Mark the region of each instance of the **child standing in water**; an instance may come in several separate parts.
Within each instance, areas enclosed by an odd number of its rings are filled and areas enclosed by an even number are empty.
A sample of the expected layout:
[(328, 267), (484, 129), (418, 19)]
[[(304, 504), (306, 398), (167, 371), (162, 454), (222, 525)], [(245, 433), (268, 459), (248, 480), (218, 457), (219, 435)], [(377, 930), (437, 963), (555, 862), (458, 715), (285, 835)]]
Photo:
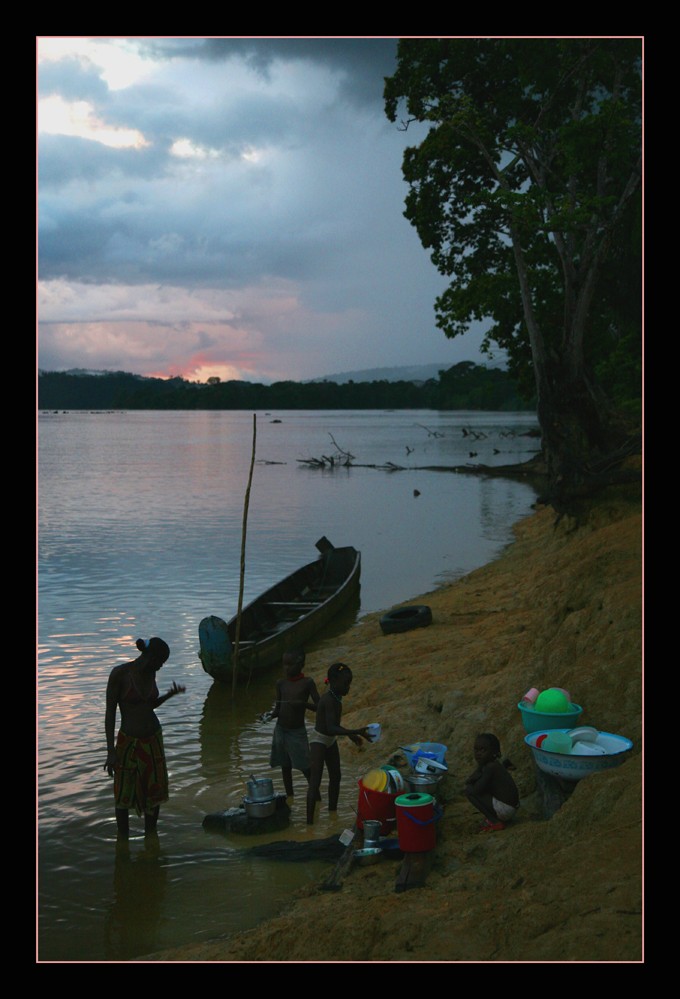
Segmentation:
[(317, 707), (315, 727), (309, 738), (311, 770), (307, 799), (307, 824), (311, 825), (314, 821), (315, 804), (319, 798), (319, 791), (325, 762), (329, 778), (329, 812), (337, 811), (341, 778), (340, 759), (336, 736), (347, 735), (354, 744), (361, 745), (361, 738), (370, 741), (366, 728), (349, 730), (340, 725), (342, 710), (342, 699), (349, 691), (352, 680), (352, 670), (344, 663), (334, 663), (329, 667), (327, 679), (328, 689), (320, 698)]
[(271, 717), (277, 720), (273, 735), (270, 759), (270, 767), (281, 767), (283, 782), (287, 797), (294, 795), (292, 776), (293, 768), (301, 770), (309, 783), (310, 773), (310, 752), (305, 721), (305, 710), (316, 710), (320, 697), (314, 680), (304, 676), (305, 653), (301, 648), (284, 654), (282, 662), (286, 676), (276, 682), (276, 702)]
[(479, 832), (492, 832), (504, 830), (507, 824), (514, 816), (519, 804), (519, 794), (516, 784), (507, 769), (514, 769), (510, 760), (500, 761), (501, 749), (498, 737), (489, 733), (483, 733), (476, 737), (473, 750), (477, 768), (465, 781), (465, 794), (472, 805), (485, 816), (485, 821), (480, 828)]

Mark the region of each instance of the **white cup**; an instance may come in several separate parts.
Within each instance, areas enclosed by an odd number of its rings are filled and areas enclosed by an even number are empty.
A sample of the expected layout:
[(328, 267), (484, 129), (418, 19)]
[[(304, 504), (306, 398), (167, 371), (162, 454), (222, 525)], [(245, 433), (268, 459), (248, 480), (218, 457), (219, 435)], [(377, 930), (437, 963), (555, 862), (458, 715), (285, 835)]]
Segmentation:
[(571, 755), (592, 756), (606, 755), (605, 749), (601, 746), (593, 742), (577, 741), (572, 745)]
[(367, 724), (366, 729), (371, 742), (376, 742), (380, 740), (381, 736), (381, 723), (372, 723), (368, 725)]

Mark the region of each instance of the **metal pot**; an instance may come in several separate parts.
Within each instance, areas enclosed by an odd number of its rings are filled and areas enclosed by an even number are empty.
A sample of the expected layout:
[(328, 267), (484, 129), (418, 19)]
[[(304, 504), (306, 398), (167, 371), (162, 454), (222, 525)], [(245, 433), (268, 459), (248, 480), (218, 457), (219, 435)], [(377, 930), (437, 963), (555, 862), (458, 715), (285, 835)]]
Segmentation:
[(363, 819), (363, 830), (364, 836), (363, 843), (364, 847), (369, 848), (377, 847), (381, 829), (381, 821), (377, 820), (371, 820)]
[(353, 856), (361, 866), (366, 866), (374, 864), (380, 861), (382, 854), (382, 848), (378, 847), (373, 848), (366, 848), (355, 850)]
[(416, 793), (427, 793), (432, 794), (442, 778), (424, 774), (408, 773), (403, 774), (404, 781), (409, 791)]
[(276, 802), (275, 797), (265, 801), (254, 801), (247, 797), (243, 798), (243, 804), (245, 808), (246, 814), (249, 818), (263, 818), (271, 816), (276, 811)]
[(273, 780), (270, 778), (258, 778), (253, 775), (246, 785), (247, 791), (247, 798), (254, 802), (258, 802), (268, 801), (274, 797), (274, 791)]

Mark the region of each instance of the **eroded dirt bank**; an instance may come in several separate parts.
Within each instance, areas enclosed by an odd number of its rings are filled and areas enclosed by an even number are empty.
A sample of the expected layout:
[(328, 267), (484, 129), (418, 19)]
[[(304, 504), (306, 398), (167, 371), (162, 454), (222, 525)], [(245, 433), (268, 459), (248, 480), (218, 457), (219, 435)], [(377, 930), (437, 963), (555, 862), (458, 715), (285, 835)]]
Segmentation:
[[(339, 893), (325, 893), (312, 888), (300, 892), (281, 916), (240, 935), (143, 957), (149, 961), (638, 961), (642, 960), (641, 867), (641, 519), (639, 502), (617, 496), (600, 503), (584, 526), (556, 522), (553, 510), (542, 509), (516, 526), (516, 543), (499, 559), (458, 582), (409, 602), (432, 607), (433, 625), (399, 635), (382, 636), (375, 614), (308, 659), (307, 673), (317, 676), (333, 658), (349, 662), (358, 677), (345, 706), (345, 723), (354, 727), (379, 719), (383, 726), (383, 741), (358, 753), (347, 740), (340, 740), (347, 795), (354, 776), (384, 762), (387, 749), (421, 739), (446, 743), (451, 774), (439, 786), (438, 797), (444, 807), (432, 869), (424, 888), (395, 894), (396, 863), (352, 869)], [(631, 738), (635, 749), (623, 766), (579, 782), (570, 798), (550, 820), (544, 819), (516, 702), (530, 685), (566, 687), (584, 708), (583, 723)], [(479, 731), (494, 731), (515, 764), (522, 805), (516, 822), (503, 833), (478, 835), (479, 818), (461, 794), (463, 780), (474, 767), (470, 746)]]

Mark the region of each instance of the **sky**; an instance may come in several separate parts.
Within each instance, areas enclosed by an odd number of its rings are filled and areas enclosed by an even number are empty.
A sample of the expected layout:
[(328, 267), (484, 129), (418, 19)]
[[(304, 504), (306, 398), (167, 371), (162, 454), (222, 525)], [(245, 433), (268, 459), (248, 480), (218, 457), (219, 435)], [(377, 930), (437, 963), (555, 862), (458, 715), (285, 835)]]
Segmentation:
[(386, 119), (382, 97), (384, 78), (396, 71), (396, 38), (54, 37), (37, 37), (38, 113), (38, 366), (44, 370), (121, 370), (150, 376), (253, 381), (302, 380), (350, 370), (436, 363), (448, 367), (462, 360), (489, 363), (479, 350), (482, 328), (450, 341), (435, 327), (434, 300), (447, 287), (403, 213), (407, 187), (400, 172), (403, 150), (424, 138), (424, 126), (410, 126), (407, 133)]

